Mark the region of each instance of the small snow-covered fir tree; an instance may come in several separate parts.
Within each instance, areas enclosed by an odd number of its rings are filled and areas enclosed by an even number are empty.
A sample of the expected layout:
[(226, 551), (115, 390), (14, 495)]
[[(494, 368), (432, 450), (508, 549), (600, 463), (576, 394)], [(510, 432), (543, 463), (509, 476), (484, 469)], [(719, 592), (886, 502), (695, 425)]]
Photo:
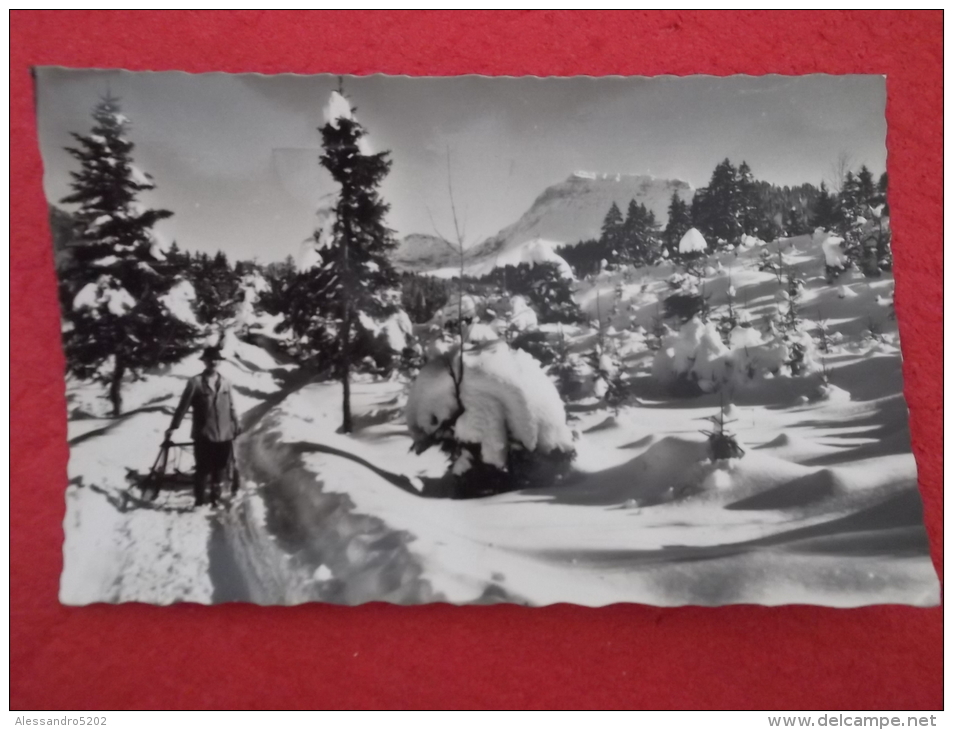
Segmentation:
[(582, 373), (584, 364), (578, 354), (573, 352), (569, 341), (561, 327), (556, 342), (552, 345), (553, 359), (546, 372), (552, 380), (561, 398), (565, 401), (575, 400), (581, 397), (582, 393), (583, 374)]
[(826, 355), (831, 352), (832, 344), (831, 333), (828, 321), (820, 317), (820, 313), (815, 323), (816, 340), (819, 351)]
[(601, 338), (587, 356), (588, 363), (593, 374), (594, 382), (593, 394), (616, 412), (624, 404), (628, 394), (628, 387), (625, 371), (620, 360), (610, 342), (606, 338)]
[(723, 396), (718, 415), (707, 418), (713, 425), (713, 430), (703, 430), (702, 433), (708, 437), (709, 457), (712, 462), (743, 457), (745, 452), (739, 444), (735, 435), (726, 429), (726, 426), (737, 421), (737, 419), (727, 419), (727, 412), (731, 405), (726, 403)]
[(783, 363), (791, 376), (799, 376), (812, 371), (815, 367), (814, 354), (816, 350), (815, 342), (800, 315), (798, 308), (798, 302), (804, 282), (793, 271), (789, 270), (786, 286), (779, 294), (781, 298), (774, 326), (774, 335), (783, 355)]
[(169, 210), (148, 208), (139, 202), (139, 194), (156, 188), (153, 179), (132, 162), (133, 143), (126, 136), (129, 120), (121, 111), (118, 98), (106, 94), (93, 109), (93, 127), (87, 135), (73, 134), (77, 146), (65, 148), (80, 164), (79, 172), (72, 172), (72, 193), (62, 199), (63, 203), (76, 205), (71, 267), (64, 274), (61, 295), (64, 318), (64, 345), (68, 371), (82, 379), (93, 379), (107, 385), (114, 416), (122, 412), (122, 380), (149, 367), (178, 360), (194, 346), (197, 329), (188, 322), (190, 315), (180, 319), (164, 299), (176, 280), (163, 265), (165, 256), (152, 230), (157, 222), (173, 215)]
[(693, 288), (689, 290), (672, 294), (663, 301), (666, 318), (677, 318), (680, 324), (687, 322), (696, 317), (707, 322), (711, 311), (709, 303), (710, 295), (706, 295), (704, 290), (699, 291)]
[(736, 292), (732, 282), (732, 277), (729, 270), (728, 279), (728, 285), (726, 291), (725, 311), (716, 317), (716, 325), (724, 343), (727, 345), (731, 345), (731, 333), (741, 323), (735, 306)]
[(656, 352), (661, 348), (663, 339), (665, 336), (670, 334), (670, 331), (666, 325), (664, 317), (662, 315), (660, 303), (656, 302), (655, 312), (652, 317), (652, 321), (646, 340), (649, 350)]
[(315, 233), (318, 262), (295, 277), (287, 294), (287, 323), (299, 338), (305, 338), (313, 359), (330, 368), (343, 387), (341, 432), (351, 433), (350, 379), (352, 371), (369, 363), (368, 356), (380, 370), (394, 365), (404, 345), (393, 353), (394, 363), (378, 362), (385, 353), (377, 351), (374, 357), (376, 335), (373, 324), (398, 314), (400, 307), (400, 280), (389, 256), (398, 244), (383, 219), (390, 207), (380, 196), (379, 187), (391, 168), (390, 152), (372, 153), (367, 141), (365, 129), (354, 117), (352, 107), (340, 90), (332, 92), (326, 112), (326, 122), (320, 129), (324, 152), (319, 160), (340, 188), (328, 214), (329, 224)]

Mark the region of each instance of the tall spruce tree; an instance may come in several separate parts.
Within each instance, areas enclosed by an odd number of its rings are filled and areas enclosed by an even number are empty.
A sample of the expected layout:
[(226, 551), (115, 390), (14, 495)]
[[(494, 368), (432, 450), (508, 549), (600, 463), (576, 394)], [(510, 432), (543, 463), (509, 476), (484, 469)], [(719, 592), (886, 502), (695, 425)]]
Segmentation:
[(830, 193), (827, 188), (826, 183), (822, 181), (820, 187), (819, 193), (814, 206), (813, 214), (810, 220), (810, 225), (815, 228), (819, 227), (829, 231), (832, 230), (837, 223), (837, 217), (838, 213), (836, 199)]
[(620, 250), (623, 244), (623, 228), (624, 220), (621, 211), (614, 201), (605, 217), (602, 225), (600, 242), (605, 252), (605, 257), (611, 261), (615, 261), (620, 254)]
[(875, 200), (877, 192), (876, 187), (872, 173), (866, 165), (862, 165), (857, 174), (857, 190), (859, 202), (864, 206), (877, 204)]
[(307, 343), (308, 349), (321, 365), (329, 365), (343, 387), (341, 432), (350, 433), (353, 427), (350, 399), (350, 374), (368, 357), (375, 358), (373, 323), (396, 313), (400, 307), (400, 279), (389, 258), (397, 243), (383, 221), (389, 207), (377, 190), (391, 168), (390, 152), (370, 153), (363, 126), (355, 119), (349, 103), (340, 90), (332, 92), (325, 124), (320, 129), (324, 151), (319, 160), (339, 187), (333, 211), (330, 235), (323, 229), (314, 235), (321, 261), (308, 270), (298, 273), (292, 282), (286, 300), (288, 322), (295, 333)]
[(727, 158), (716, 166), (708, 186), (696, 192), (692, 205), (693, 224), (716, 246), (719, 240), (731, 244), (736, 243), (744, 231), (742, 223), (742, 197), (737, 170)]
[(757, 235), (763, 224), (764, 215), (757, 185), (750, 168), (746, 161), (742, 161), (737, 171), (737, 180), (739, 201), (738, 206), (740, 214), (740, 221), (743, 232), (750, 235)]
[(864, 213), (865, 204), (863, 200), (857, 177), (849, 170), (844, 178), (838, 201), (838, 214), (842, 229), (846, 230), (860, 216)]
[(80, 162), (80, 172), (71, 172), (73, 192), (60, 202), (79, 206), (73, 215), (75, 223), (70, 271), (65, 272), (60, 296), (65, 320), (64, 343), (68, 371), (82, 379), (93, 379), (106, 385), (115, 416), (122, 411), (121, 387), (124, 376), (137, 374), (149, 367), (178, 360), (194, 346), (196, 329), (173, 316), (162, 300), (175, 281), (163, 264), (165, 257), (152, 232), (155, 223), (172, 215), (168, 210), (147, 208), (138, 201), (139, 194), (156, 188), (153, 179), (134, 165), (132, 158), (133, 144), (126, 136), (129, 120), (121, 111), (118, 98), (106, 94), (93, 109), (94, 125), (88, 135), (72, 134), (78, 145), (65, 149)]
[(885, 171), (878, 180), (876, 204), (883, 204), (884, 206), (882, 213), (882, 217), (889, 217), (889, 203), (887, 198), (888, 184), (888, 173)]
[(669, 260), (678, 260), (678, 246), (681, 239), (692, 226), (691, 212), (688, 204), (679, 197), (677, 193), (673, 193), (668, 210), (668, 221), (662, 235), (663, 251), (667, 251)]

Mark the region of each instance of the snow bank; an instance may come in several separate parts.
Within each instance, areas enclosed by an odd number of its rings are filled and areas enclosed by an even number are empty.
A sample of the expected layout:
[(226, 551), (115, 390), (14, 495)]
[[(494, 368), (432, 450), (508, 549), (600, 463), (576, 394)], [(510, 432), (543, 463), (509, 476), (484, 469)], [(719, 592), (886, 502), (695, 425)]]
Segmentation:
[(555, 387), (532, 356), (521, 350), (512, 350), (502, 342), (484, 351), (466, 356), (461, 396), (464, 411), (455, 422), (450, 424), (458, 409), (450, 367), (459, 367), (454, 357), (440, 358), (425, 365), (415, 381), (409, 395), (405, 416), (415, 441), (423, 440), (446, 428), (460, 442), (480, 445), (483, 461), (502, 469), (506, 467), (511, 438), (532, 452), (573, 451), (572, 434), (566, 423), (564, 406)]
[(740, 241), (740, 245), (744, 248), (749, 248), (757, 246), (762, 246), (767, 245), (765, 241), (757, 237), (747, 234), (742, 234)]
[(506, 329), (506, 323), (499, 320), (502, 324), (494, 328), (493, 324), (476, 323), (470, 326), (467, 331), (467, 340), (472, 343), (481, 343), (494, 342), (500, 339), (498, 328), (502, 331)]

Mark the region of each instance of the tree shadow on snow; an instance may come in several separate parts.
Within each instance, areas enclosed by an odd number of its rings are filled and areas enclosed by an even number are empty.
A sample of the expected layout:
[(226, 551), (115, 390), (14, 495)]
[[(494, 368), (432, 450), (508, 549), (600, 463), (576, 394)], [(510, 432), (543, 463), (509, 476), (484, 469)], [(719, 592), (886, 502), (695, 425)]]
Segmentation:
[(68, 440), (68, 445), (72, 447), (99, 436), (107, 434), (133, 417), (144, 413), (157, 412), (171, 416), (174, 411), (170, 405), (154, 405), (152, 406), (146, 406), (124, 413), (102, 428), (92, 430)]
[(768, 536), (740, 542), (702, 546), (667, 545), (657, 550), (596, 550), (583, 553), (576, 551), (545, 551), (538, 554), (544, 557), (604, 568), (713, 560), (766, 549), (780, 549), (792, 552), (835, 555), (911, 557), (929, 555), (929, 544), (923, 523), (921, 498), (917, 490), (912, 487), (876, 505), (850, 515)]

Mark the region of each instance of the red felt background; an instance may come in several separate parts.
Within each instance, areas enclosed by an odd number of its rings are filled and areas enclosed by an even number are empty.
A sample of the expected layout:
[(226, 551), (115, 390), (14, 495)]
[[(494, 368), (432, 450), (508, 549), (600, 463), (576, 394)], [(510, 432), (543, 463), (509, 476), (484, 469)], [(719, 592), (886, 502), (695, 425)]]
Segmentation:
[(591, 609), (565, 605), (542, 608), (367, 605), (355, 608), (315, 605), (265, 609), (249, 605), (150, 607), (143, 604), (65, 608), (57, 602), (67, 457), (63, 372), (55, 282), (36, 134), (30, 66), (51, 64), (157, 70), (440, 75), (471, 73), (519, 75), (876, 73), (888, 75), (889, 175), (896, 269), (896, 298), (912, 432), (934, 562), (942, 569), (942, 12), (611, 12), (169, 12), (12, 11), (11, 16), (11, 709), (389, 708), (870, 709), (941, 709), (942, 611), (886, 606), (845, 611), (805, 606), (660, 609), (630, 604)]

